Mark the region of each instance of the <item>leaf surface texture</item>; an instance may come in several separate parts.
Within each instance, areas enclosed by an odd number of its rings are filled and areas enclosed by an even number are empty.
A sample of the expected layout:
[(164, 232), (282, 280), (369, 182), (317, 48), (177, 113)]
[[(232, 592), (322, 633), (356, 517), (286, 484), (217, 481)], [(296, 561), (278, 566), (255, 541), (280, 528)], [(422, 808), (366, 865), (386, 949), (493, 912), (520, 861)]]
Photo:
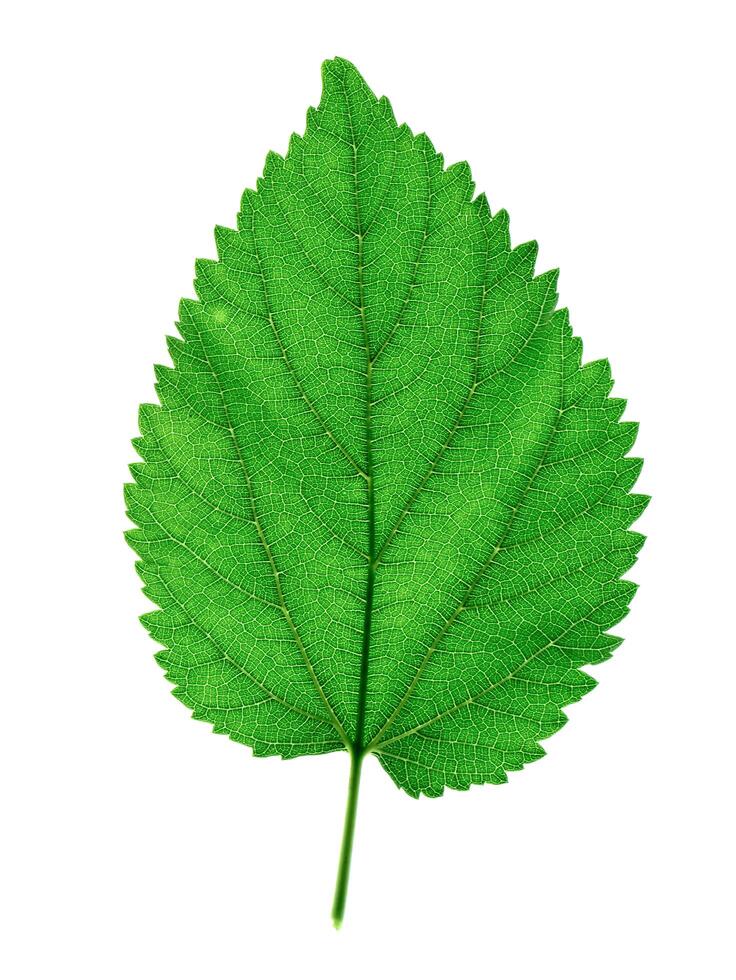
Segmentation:
[(607, 632), (625, 615), (635, 587), (623, 579), (644, 539), (629, 529), (648, 499), (632, 492), (641, 461), (629, 457), (637, 426), (620, 421), (625, 402), (609, 397), (613, 380), (605, 360), (584, 365), (565, 310), (557, 310), (556, 273), (535, 274), (535, 243), (512, 248), (506, 212), (492, 213), (463, 162), (447, 168), (426, 137), (397, 124), (387, 99), (377, 99), (352, 65), (338, 58), (323, 65), (323, 101), (308, 113), (305, 135), (292, 137), (286, 158), (270, 154), (256, 191), (245, 191), (236, 229), (216, 229), (218, 260), (196, 263), (196, 299), (181, 302), (178, 338), (169, 338), (173, 367), (157, 367), (158, 405), (143, 405), (128, 502), (146, 595), (159, 607), (144, 617), (176, 695), (201, 719), (262, 755), (298, 756), (346, 749), (375, 753), (395, 783), (413, 796), (506, 781), (506, 774), (543, 755), (539, 743), (565, 723), (563, 709), (595, 685), (581, 667), (605, 660), (620, 641)]

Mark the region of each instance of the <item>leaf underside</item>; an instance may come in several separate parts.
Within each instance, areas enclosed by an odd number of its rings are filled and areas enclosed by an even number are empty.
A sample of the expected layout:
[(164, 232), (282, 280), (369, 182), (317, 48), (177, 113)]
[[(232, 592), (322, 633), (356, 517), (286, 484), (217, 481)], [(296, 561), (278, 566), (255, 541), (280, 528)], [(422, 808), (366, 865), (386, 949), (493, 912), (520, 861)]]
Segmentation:
[(620, 578), (633, 563), (644, 537), (628, 530), (649, 498), (632, 492), (642, 461), (627, 457), (638, 427), (620, 420), (626, 402), (608, 397), (613, 383), (606, 360), (581, 365), (581, 345), (556, 302), (556, 272), (534, 276), (535, 242), (511, 248), (506, 212), (492, 214), (483, 194), (477, 197), (465, 162), (446, 168), (427, 137), (396, 124), (388, 100), (376, 98), (352, 65), (338, 58), (323, 65), (323, 101), (308, 112), (305, 136), (293, 136), (285, 158), (270, 153), (256, 191), (245, 191), (236, 229), (216, 228), (218, 260), (196, 262), (196, 299), (181, 302), (178, 338), (168, 338), (174, 367), (156, 367), (159, 405), (144, 405), (127, 500), (145, 593), (159, 608), (143, 617), (177, 697), (201, 719), (262, 755), (297, 756), (358, 748), (375, 753), (396, 784), (413, 796), (506, 781), (507, 774), (544, 755), (539, 743), (565, 724), (563, 710), (596, 683), (580, 668), (606, 660), (621, 640), (606, 632), (624, 617), (636, 586)]

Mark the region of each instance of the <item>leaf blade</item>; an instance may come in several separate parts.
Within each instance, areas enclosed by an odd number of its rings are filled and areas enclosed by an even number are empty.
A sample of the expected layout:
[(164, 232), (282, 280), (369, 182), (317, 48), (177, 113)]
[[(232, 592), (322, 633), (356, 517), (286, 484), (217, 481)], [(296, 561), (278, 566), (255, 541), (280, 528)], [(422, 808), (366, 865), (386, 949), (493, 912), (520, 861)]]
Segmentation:
[(611, 398), (608, 362), (582, 365), (580, 342), (572, 336), (566, 311), (556, 311), (556, 273), (534, 274), (536, 243), (511, 248), (506, 212), (492, 213), (483, 194), (476, 198), (466, 163), (447, 168), (427, 138), (397, 124), (387, 99), (377, 99), (351, 64), (338, 59), (323, 66), (324, 96), (284, 158), (270, 153), (256, 191), (244, 193), (236, 230), (217, 228), (218, 260), (197, 262), (196, 299), (182, 301), (178, 338), (169, 342), (174, 368), (157, 369), (159, 404), (141, 413), (141, 455), (127, 499), (147, 592), (163, 612), (146, 619), (177, 695), (201, 717), (261, 754), (295, 755), (370, 745), (397, 784), (413, 795), (495, 781), (543, 754), (538, 742), (565, 723), (562, 709), (593, 686), (580, 667), (607, 657), (617, 643), (606, 631), (625, 614), (632, 589), (622, 579), (644, 540), (628, 530), (647, 500), (630, 492), (641, 464), (628, 456), (637, 428), (619, 419), (625, 403)]

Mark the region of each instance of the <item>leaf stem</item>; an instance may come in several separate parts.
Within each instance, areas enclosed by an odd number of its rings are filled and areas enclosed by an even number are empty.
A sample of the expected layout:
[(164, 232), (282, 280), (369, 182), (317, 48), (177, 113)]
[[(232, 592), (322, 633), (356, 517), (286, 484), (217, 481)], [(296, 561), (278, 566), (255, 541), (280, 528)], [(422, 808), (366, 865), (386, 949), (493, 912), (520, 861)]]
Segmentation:
[(339, 930), (344, 917), (352, 854), (363, 753), (354, 751), (351, 754), (351, 763), (349, 785), (343, 833), (332, 912), (332, 918), (335, 928)]

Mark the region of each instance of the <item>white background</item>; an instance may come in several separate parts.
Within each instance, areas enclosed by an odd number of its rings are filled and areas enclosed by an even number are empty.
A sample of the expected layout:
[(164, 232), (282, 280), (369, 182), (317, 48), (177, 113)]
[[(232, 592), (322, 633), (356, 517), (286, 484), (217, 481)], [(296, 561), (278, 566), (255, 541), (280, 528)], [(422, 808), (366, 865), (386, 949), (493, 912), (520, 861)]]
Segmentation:
[[(128, 2), (22, 3), (6, 12), (2, 29), (2, 327), (3, 467), (2, 882), (0, 973), (9, 980), (137, 980), (448, 977), (571, 980), (732, 980), (736, 973), (733, 939), (734, 820), (734, 274), (733, 33), (728, 3), (347, 3)], [(637, 451), (647, 459), (639, 489), (655, 498), (638, 527), (650, 536), (633, 576), (641, 585), (616, 658), (595, 670), (600, 686), (569, 712), (571, 723), (546, 744), (548, 756), (499, 786), (416, 802), (397, 791), (376, 763), (366, 765), (346, 923), (336, 934), (328, 919), (348, 770), (345, 756), (263, 761), (193, 720), (168, 691), (137, 616), (147, 608), (125, 543), (122, 496), (139, 402), (154, 399), (152, 363), (163, 360), (179, 297), (190, 295), (194, 257), (214, 255), (212, 227), (233, 222), (242, 188), (254, 184), (268, 149), (283, 150), (320, 94), (319, 62), (336, 54), (350, 58), (416, 132), (425, 129), (449, 162), (468, 158), (494, 209), (508, 207), (514, 241), (540, 240), (540, 269), (561, 266), (561, 294), (590, 358), (609, 356), (628, 417), (642, 422)]]

